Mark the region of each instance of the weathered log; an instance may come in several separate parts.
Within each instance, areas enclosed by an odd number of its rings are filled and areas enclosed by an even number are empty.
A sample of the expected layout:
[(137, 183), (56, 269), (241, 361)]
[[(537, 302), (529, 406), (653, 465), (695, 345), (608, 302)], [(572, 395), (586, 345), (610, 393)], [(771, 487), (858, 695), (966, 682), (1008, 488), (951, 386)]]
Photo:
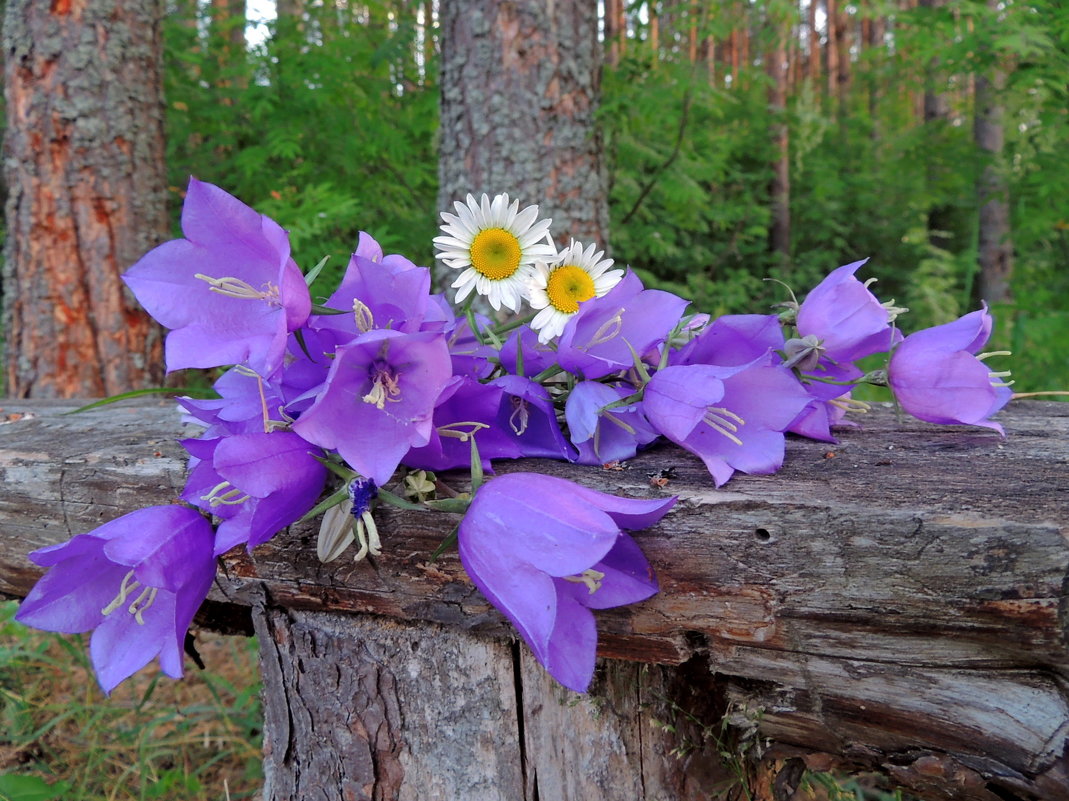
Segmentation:
[[(603, 798), (712, 798), (734, 777), (715, 757), (725, 744), (749, 750), (734, 766), (740, 777), (766, 756), (751, 788), (767, 797), (788, 798), (802, 765), (876, 770), (927, 798), (1069, 800), (1069, 522), (1069, 405), (1018, 402), (1000, 416), (1009, 434), (896, 423), (889, 410), (877, 409), (833, 445), (791, 439), (785, 469), (775, 476), (739, 476), (717, 491), (696, 459), (670, 446), (650, 449), (621, 470), (597, 470), (543, 461), (497, 464), (499, 471), (534, 469), (631, 496), (680, 495), (680, 504), (657, 526), (636, 536), (662, 581), (662, 593), (641, 605), (599, 613), (602, 664), (590, 697), (556, 688), (467, 579), (453, 553), (431, 563), (429, 554), (455, 523), (446, 515), (379, 509), (384, 554), (365, 562), (317, 563), (314, 527), (299, 527), (248, 553), (226, 554), (201, 625), (232, 631), (247, 629), (251, 611), (260, 639), (265, 682), (267, 798), (312, 798), (316, 786), (344, 788), (345, 798), (582, 798), (598, 787)], [(11, 402), (0, 413), (0, 593), (23, 596), (39, 573), (24, 554), (144, 505), (174, 501), (185, 477), (178, 414), (170, 404), (117, 405), (67, 417), (63, 403)], [(664, 489), (651, 486), (647, 474), (672, 466), (676, 475)]]

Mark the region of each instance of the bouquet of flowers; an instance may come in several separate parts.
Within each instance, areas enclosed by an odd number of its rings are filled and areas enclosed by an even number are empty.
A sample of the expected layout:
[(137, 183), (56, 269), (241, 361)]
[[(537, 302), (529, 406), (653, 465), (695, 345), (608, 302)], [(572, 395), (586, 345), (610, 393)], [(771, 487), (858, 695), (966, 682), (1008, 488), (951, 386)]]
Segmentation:
[[(355, 546), (355, 559), (382, 553), (374, 515), (378, 503), (463, 514), (455, 533), (460, 559), (475, 586), (511, 621), (536, 657), (563, 686), (584, 692), (593, 676), (597, 634), (592, 611), (642, 601), (658, 591), (653, 571), (629, 532), (655, 525), (673, 506), (675, 497), (621, 498), (544, 474), (517, 472), (486, 480), (494, 459), (541, 457), (599, 466), (624, 460), (663, 437), (700, 457), (718, 487), (738, 472), (768, 474), (782, 466), (787, 432), (829, 442), (847, 412), (865, 408), (850, 392), (862, 382), (887, 384), (901, 409), (925, 421), (1003, 429), (989, 418), (1012, 397), (1003, 373), (990, 371), (980, 351), (992, 332), (987, 308), (903, 338), (894, 321), (905, 310), (879, 301), (856, 275), (865, 260), (836, 268), (799, 303), (792, 297), (777, 314), (710, 316), (688, 312), (685, 298), (646, 287), (634, 273), (619, 269), (593, 244), (554, 245), (548, 220), (502, 195), (457, 202), (435, 242), (440, 260), (456, 272), (453, 300), (431, 292), (431, 273), (362, 235), (338, 287), (318, 304), (311, 294), (323, 262), (304, 275), (291, 258), (286, 230), (217, 187), (192, 179), (181, 216), (185, 237), (158, 246), (125, 273), (125, 281), (148, 312), (167, 329), (167, 369), (228, 367), (214, 385), (216, 399), (179, 398), (185, 416), (204, 430), (181, 443), (190, 455), (188, 480), (177, 504), (144, 508), (30, 556), (48, 570), (25, 599), (17, 618), (28, 625), (59, 632), (92, 632), (90, 654), (100, 685), (107, 692), (156, 657), (167, 675), (182, 676), (184, 635), (210, 587), (219, 555), (237, 546), (252, 548), (299, 520), (322, 516), (317, 554), (329, 562)], [(451, 491), (439, 473), (467, 468), (471, 488)], [(857, 361), (879, 353), (890, 354), (885, 369), (865, 373)], [(479, 314), (472, 302), (481, 296), (494, 316)]]

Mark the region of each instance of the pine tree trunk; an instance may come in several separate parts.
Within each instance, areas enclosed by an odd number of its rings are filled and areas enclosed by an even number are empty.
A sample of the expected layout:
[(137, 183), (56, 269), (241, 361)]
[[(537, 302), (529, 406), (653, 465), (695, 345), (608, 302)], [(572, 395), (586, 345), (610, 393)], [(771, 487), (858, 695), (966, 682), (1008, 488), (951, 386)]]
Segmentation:
[(787, 80), (787, 52), (786, 41), (790, 28), (773, 21), (775, 42), (768, 56), (767, 70), (769, 77), (769, 105), (771, 116), (771, 134), (776, 158), (772, 165), (772, 178), (770, 190), (772, 214), (769, 242), (772, 251), (785, 263), (790, 255), (790, 203), (788, 126), (786, 118)]
[[(1005, 72), (996, 64), (985, 73), (977, 74), (975, 82), (974, 140), (981, 153), (987, 160), (978, 179), (977, 196), (979, 207), (979, 293), (981, 298), (991, 304), (1011, 301), (1010, 284), (1013, 268), (1013, 250), (1010, 235), (1010, 222), (1007, 198), (1008, 191), (1002, 161), (1004, 139), (1003, 112), (1000, 95), (1005, 83)], [(994, 14), (997, 0), (988, 0), (988, 7)]]
[(440, 8), (441, 38), (440, 209), (451, 209), (453, 201), (471, 194), (506, 192), (522, 204), (539, 203), (543, 215), (553, 218), (553, 232), (558, 245), (567, 243), (569, 236), (585, 242), (607, 243), (608, 215), (600, 135), (595, 123), (600, 87), (600, 62), (596, 7), (593, 3), (544, 4), (539, 0), (503, 4), (490, 0), (465, 3), (443, 3)]
[(5, 179), (9, 189), (4, 276), (6, 394), (18, 397), (70, 397), (103, 396), (161, 383), (162, 365), (160, 334), (121, 283), (119, 274), (167, 235), (160, 68), (161, 0), (126, 2), (119, 0), (8, 0), (4, 24), (5, 72), (7, 112)]
[(819, 80), (821, 71), (821, 41), (816, 21), (818, 0), (809, 0), (807, 15), (807, 22), (809, 47), (807, 68), (808, 76), (814, 84)]
[(838, 4), (837, 0), (825, 0), (827, 35), (825, 50), (826, 56), (826, 91), (828, 102), (827, 109), (831, 109), (837, 95), (837, 86), (839, 71), (839, 47), (838, 43), (839, 33), (838, 25), (839, 23)]
[[(931, 58), (926, 66), (923, 100), (923, 118), (926, 129), (926, 138), (933, 143), (941, 137), (945, 128), (949, 123), (949, 101), (941, 74), (940, 58)], [(929, 241), (935, 246), (945, 250), (954, 249), (953, 225), (953, 210), (941, 201), (929, 209), (927, 222)], [(940, 172), (947, 168), (935, 155), (936, 147), (928, 147), (927, 179), (930, 195), (941, 180)], [(919, 0), (919, 7), (933, 13), (945, 7), (945, 0)]]

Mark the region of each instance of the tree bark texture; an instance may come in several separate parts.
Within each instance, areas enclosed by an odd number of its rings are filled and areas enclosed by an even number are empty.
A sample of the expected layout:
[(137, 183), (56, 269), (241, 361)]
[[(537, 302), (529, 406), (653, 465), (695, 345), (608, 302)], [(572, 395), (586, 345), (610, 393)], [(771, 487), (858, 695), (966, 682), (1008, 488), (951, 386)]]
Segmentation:
[(787, 40), (791, 32), (790, 24), (769, 20), (773, 28), (774, 43), (768, 54), (767, 71), (769, 78), (768, 96), (770, 115), (770, 132), (774, 155), (770, 193), (772, 216), (769, 238), (770, 247), (784, 265), (790, 259), (790, 181), (789, 130), (786, 115), (788, 82), (787, 61)]
[(608, 238), (608, 214), (600, 133), (595, 123), (600, 87), (600, 47), (597, 30), (597, 3), (546, 3), (536, 0), (504, 3), (493, 0), (474, 0), (463, 3), (444, 3), (440, 5), (441, 87), (440, 115), (439, 208), (449, 210), (468, 193), (492, 195), (505, 192), (525, 206), (537, 202), (543, 215), (553, 218), (553, 233), (558, 245), (567, 245), (569, 237), (605, 246)]
[(161, 383), (162, 373), (161, 333), (139, 309), (120, 279), (120, 273), (168, 235), (165, 204), (159, 26), (163, 0), (11, 0), (7, 5), (4, 30), (7, 118), (5, 176), (9, 192), (6, 211), (8, 231), (3, 279), (7, 394), (22, 397), (102, 396)]
[[(630, 497), (680, 496), (675, 509), (656, 526), (635, 536), (658, 574), (662, 593), (641, 604), (598, 614), (600, 666), (590, 696), (577, 696), (554, 685), (466, 577), (453, 552), (432, 563), (427, 556), (455, 523), (448, 515), (377, 509), (384, 550), (378, 559), (317, 563), (314, 526), (295, 527), (252, 551), (226, 553), (200, 625), (234, 632), (253, 620), (259, 632), (266, 690), (268, 799), (342, 798), (590, 798), (641, 800), (728, 798), (787, 799), (802, 766), (877, 771), (924, 798), (975, 801), (1069, 799), (1069, 520), (1069, 406), (1020, 401), (999, 415), (1008, 434), (895, 422), (890, 409), (874, 408), (861, 429), (842, 429), (839, 444), (790, 440), (784, 470), (773, 476), (739, 476), (715, 490), (699, 460), (673, 447), (653, 447), (621, 470), (598, 470), (545, 461), (498, 462), (498, 471), (539, 470)], [(185, 479), (178, 413), (169, 405), (123, 404), (65, 417), (66, 404), (6, 402), (0, 416), (0, 593), (23, 596), (40, 573), (23, 555), (142, 506), (175, 500)], [(678, 476), (664, 489), (651, 486), (647, 474), (672, 466)]]
[[(978, 245), (979, 275), (978, 287), (980, 298), (991, 304), (1009, 302), (1011, 298), (1010, 283), (1013, 270), (1013, 250), (1011, 236), (1007, 184), (1002, 156), (1004, 142), (1002, 93), (1006, 75), (996, 61), (986, 71), (975, 76), (975, 100), (974, 141), (985, 161), (977, 184), (977, 200), (979, 207), (979, 241)], [(991, 13), (997, 13), (997, 0), (989, 0), (988, 7)]]

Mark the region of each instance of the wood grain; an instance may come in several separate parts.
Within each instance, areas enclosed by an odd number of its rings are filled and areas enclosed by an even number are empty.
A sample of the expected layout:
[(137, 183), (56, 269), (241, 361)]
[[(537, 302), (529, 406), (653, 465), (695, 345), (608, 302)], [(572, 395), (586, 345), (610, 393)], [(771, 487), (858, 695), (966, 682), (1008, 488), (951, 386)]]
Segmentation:
[[(432, 563), (427, 556), (455, 522), (447, 515), (379, 510), (383, 557), (356, 564), (344, 557), (326, 566), (316, 562), (312, 527), (285, 532), (250, 554), (235, 550), (223, 558), (203, 625), (231, 631), (246, 629), (253, 606), (259, 632), (290, 632), (263, 649), (267, 682), (274, 661), (284, 669), (314, 652), (327, 663), (348, 664), (353, 648), (380, 630), (382, 641), (361, 658), (388, 665), (393, 676), (425, 676), (433, 659), (479, 646), (500, 690), (454, 714), (480, 717), (489, 708), (521, 710), (509, 735), (488, 717), (480, 734), (511, 750), (502, 764), (520, 764), (522, 797), (582, 798), (604, 776), (618, 777), (608, 798), (705, 798), (733, 778), (711, 764), (721, 736), (787, 771), (800, 763), (880, 771), (897, 783), (932, 798), (1069, 798), (1069, 644), (1067, 640), (1069, 561), (1069, 405), (1018, 402), (1000, 416), (1008, 434), (897, 423), (887, 409), (875, 409), (860, 428), (842, 429), (838, 445), (790, 440), (785, 469), (775, 476), (739, 476), (717, 491), (696, 459), (672, 447), (653, 448), (618, 472), (539, 461), (497, 464), (499, 471), (534, 470), (562, 475), (603, 490), (639, 497), (678, 494), (681, 502), (658, 526), (636, 535), (662, 582), (662, 593), (641, 605), (599, 614), (600, 654), (608, 658), (590, 698), (565, 693), (544, 677), (522, 646), (514, 652), (509, 627), (472, 587), (453, 553)], [(23, 555), (146, 504), (173, 502), (184, 480), (179, 417), (170, 404), (120, 405), (66, 417), (64, 404), (11, 402), (0, 413), (0, 593), (23, 596), (39, 573)], [(402, 780), (373, 778), (367, 797), (405, 797), (431, 758), (418, 742), (442, 698), (470, 694), (467, 670), (458, 667), (426, 701), (409, 685), (403, 722), (382, 719), (402, 733), (398, 764), (411, 766)], [(651, 487), (646, 474), (670, 466), (678, 476), (664, 490)], [(791, 781), (755, 778), (782, 796)], [(487, 755), (471, 754), (469, 768), (487, 770)], [(397, 624), (418, 652), (398, 646)], [(355, 622), (347, 639), (338, 613)], [(273, 740), (301, 747), (279, 730)]]

